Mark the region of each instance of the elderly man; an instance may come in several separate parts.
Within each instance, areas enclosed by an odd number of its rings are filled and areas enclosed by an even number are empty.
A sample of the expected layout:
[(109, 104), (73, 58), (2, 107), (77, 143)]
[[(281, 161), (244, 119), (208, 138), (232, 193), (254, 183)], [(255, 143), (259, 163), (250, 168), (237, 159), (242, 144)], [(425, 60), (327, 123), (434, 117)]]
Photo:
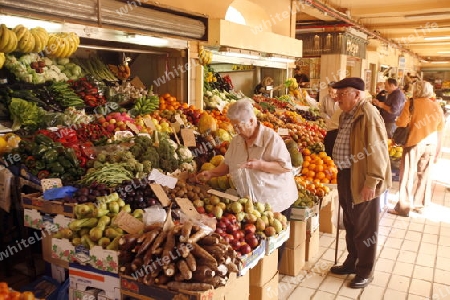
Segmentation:
[(383, 118), (388, 136), (388, 138), (392, 138), (394, 132), (396, 128), (396, 119), (400, 114), (404, 106), (405, 102), (405, 96), (399, 88), (396, 80), (392, 78), (388, 78), (385, 83), (385, 89), (388, 94), (386, 100), (382, 102), (376, 99), (373, 100), (374, 105), (379, 106), (381, 115)]
[(364, 288), (372, 281), (376, 257), (379, 210), (380, 205), (379, 196), (391, 186), (391, 171), (387, 145), (387, 134), (381, 117), (374, 106), (364, 98), (364, 81), (360, 78), (353, 77), (343, 79), (332, 86), (337, 89), (336, 98), (342, 111), (340, 118), (339, 129), (333, 150), (333, 159), (339, 169), (337, 180), (340, 206), (343, 210), (343, 221), (346, 231), (347, 257), (342, 266), (334, 266), (329, 270), (333, 273), (341, 275), (356, 274), (349, 284), (350, 288)]

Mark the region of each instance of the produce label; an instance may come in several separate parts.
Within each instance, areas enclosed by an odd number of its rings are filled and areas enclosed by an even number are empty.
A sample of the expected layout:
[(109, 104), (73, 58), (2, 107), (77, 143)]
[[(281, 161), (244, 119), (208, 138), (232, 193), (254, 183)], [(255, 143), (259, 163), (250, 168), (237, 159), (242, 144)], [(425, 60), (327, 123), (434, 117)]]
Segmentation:
[(186, 147), (196, 147), (196, 141), (194, 131), (193, 129), (182, 128), (184, 129), (181, 129), (181, 136), (183, 140), (185, 148)]
[(180, 207), (181, 211), (186, 214), (186, 216), (195, 220), (199, 218), (200, 216), (193, 204), (188, 198), (180, 198), (176, 197), (175, 199), (177, 203)]
[(155, 125), (152, 120), (151, 117), (147, 116), (146, 115), (143, 119), (144, 123), (146, 126), (147, 127), (152, 129), (152, 131), (156, 130), (156, 129)]
[(171, 176), (169, 176), (165, 175), (158, 170), (153, 168), (148, 178), (148, 180), (153, 180), (155, 183), (163, 185), (168, 187), (172, 189), (174, 188), (176, 183), (177, 183), (178, 179)]
[(168, 197), (167, 195), (160, 184), (150, 184), (150, 186), (153, 191), (162, 205), (165, 207), (169, 205), (170, 205), (171, 201)]
[(178, 133), (180, 131), (181, 125), (177, 122), (173, 122), (175, 123), (171, 123), (170, 125), (173, 129), (175, 133)]
[(218, 191), (213, 189), (209, 189), (207, 192), (214, 195), (234, 201), (238, 201), (239, 199), (239, 197), (226, 193)]
[(144, 229), (144, 223), (139, 220), (128, 213), (124, 211), (121, 211), (117, 216), (115, 222), (120, 228), (127, 232), (132, 234), (136, 234), (140, 232)]
[(289, 130), (286, 128), (278, 128), (278, 134), (281, 135), (285, 135), (285, 136), (289, 135)]
[(183, 120), (181, 118), (179, 114), (176, 114), (174, 118), (175, 118), (176, 122), (180, 124), (180, 126), (183, 125), (185, 125)]
[(136, 125), (128, 121), (127, 123), (126, 121), (126, 125), (136, 134), (139, 134), (140, 131), (139, 130), (136, 126)]

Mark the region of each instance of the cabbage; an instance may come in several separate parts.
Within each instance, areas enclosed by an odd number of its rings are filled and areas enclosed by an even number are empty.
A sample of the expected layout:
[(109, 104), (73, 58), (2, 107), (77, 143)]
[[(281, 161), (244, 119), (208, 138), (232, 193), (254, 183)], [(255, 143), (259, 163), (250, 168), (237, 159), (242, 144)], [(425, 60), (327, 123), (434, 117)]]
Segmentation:
[(43, 73), (35, 73), (33, 74), (32, 75), (32, 83), (37, 84), (45, 83), (45, 78)]
[(58, 68), (62, 71), (66, 70), (65, 69), (65, 66), (63, 65), (57, 65)]
[(73, 75), (76, 76), (80, 76), (82, 72), (82, 70), (80, 66), (76, 65), (71, 69), (73, 70), (71, 70)]
[(53, 61), (49, 58), (48, 57), (44, 57), (43, 60), (48, 67), (52, 65), (53, 65)]
[(58, 58), (58, 60), (57, 60), (59, 65), (65, 65), (69, 63), (70, 62), (69, 58)]

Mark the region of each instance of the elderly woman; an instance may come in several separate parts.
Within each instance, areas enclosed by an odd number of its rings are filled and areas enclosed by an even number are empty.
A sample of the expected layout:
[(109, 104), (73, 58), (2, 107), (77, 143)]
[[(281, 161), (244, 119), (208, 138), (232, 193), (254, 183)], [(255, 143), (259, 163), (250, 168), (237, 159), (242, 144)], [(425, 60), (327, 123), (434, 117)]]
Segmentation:
[(256, 86), (254, 90), (254, 94), (261, 94), (265, 97), (269, 97), (270, 95), (270, 91), (272, 90), (274, 91), (279, 89), (284, 85), (273, 87), (274, 81), (271, 77), (264, 77), (260, 83)]
[(413, 108), (412, 116), (409, 112), (409, 107), (412, 103), (408, 99), (396, 123), (397, 126), (404, 127), (409, 123), (410, 132), (406, 143), (404, 146), (400, 167), (400, 175), (399, 200), (394, 209), (389, 209), (388, 212), (394, 214), (407, 217), (410, 211), (421, 213), (423, 208), (429, 204), (431, 200), (431, 176), (430, 172), (432, 164), (436, 162), (441, 149), (442, 134), (445, 121), (441, 107), (436, 101), (431, 99), (433, 95), (433, 86), (428, 82), (418, 82), (414, 84), (414, 96), (412, 101)]
[[(283, 140), (276, 132), (257, 121), (251, 102), (243, 99), (231, 104), (228, 110), (228, 116), (237, 133), (231, 142), (225, 156), (224, 162), (212, 170), (204, 171), (198, 174), (197, 178), (202, 181), (206, 181), (213, 177), (230, 174), (234, 182), (242, 181), (242, 171), (247, 171), (250, 180), (244, 188), (241, 196), (254, 195), (254, 201), (265, 203), (269, 203), (275, 212), (281, 212), (286, 215), (289, 211), (289, 209), (298, 196), (298, 192), (293, 174), (290, 155)], [(248, 190), (250, 185), (253, 191)]]

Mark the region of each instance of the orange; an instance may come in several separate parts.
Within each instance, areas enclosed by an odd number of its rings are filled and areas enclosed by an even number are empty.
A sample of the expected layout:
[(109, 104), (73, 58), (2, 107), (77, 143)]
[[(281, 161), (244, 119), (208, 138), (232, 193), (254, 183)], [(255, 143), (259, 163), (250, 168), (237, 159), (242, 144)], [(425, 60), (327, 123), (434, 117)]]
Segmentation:
[(303, 168), (309, 168), (307, 167), (311, 164), (310, 163), (309, 161), (304, 161), (302, 165)]
[(307, 156), (311, 155), (311, 151), (307, 148), (305, 148), (302, 150), (302, 154), (305, 156)]
[(315, 176), (315, 172), (313, 171), (309, 171), (307, 174), (308, 177), (314, 178)]
[(307, 175), (309, 171), (309, 169), (307, 168), (302, 168), (301, 174), (303, 175)]
[(337, 180), (338, 179), (334, 178), (330, 181), (331, 183), (332, 184), (337, 184)]
[(313, 180), (313, 183), (317, 185), (318, 184), (320, 184), (320, 180), (316, 178), (316, 179)]
[(317, 172), (322, 172), (324, 170), (323, 165), (316, 165), (316, 167), (314, 171)]
[(319, 172), (316, 173), (316, 178), (319, 180), (321, 180), (325, 178), (326, 176), (324, 172), (319, 171)]
[(312, 160), (315, 160), (317, 158), (317, 154), (313, 153), (310, 155)]
[(322, 157), (322, 159), (326, 157), (327, 157), (327, 153), (325, 152), (319, 152), (319, 154), (318, 154), (321, 159)]
[(311, 157), (309, 156), (304, 156), (303, 159), (305, 161), (311, 161)]
[(309, 168), (308, 166), (309, 170), (315, 171), (316, 167), (316, 164), (312, 163), (310, 163)]
[[(329, 184), (330, 182), (331, 181), (327, 178), (323, 178), (322, 180), (321, 178), (321, 183)], [(326, 188), (328, 188), (327, 186)]]
[(319, 158), (318, 157), (315, 161), (316, 165), (317, 164), (323, 165), (324, 164), (323, 160), (322, 160)]

